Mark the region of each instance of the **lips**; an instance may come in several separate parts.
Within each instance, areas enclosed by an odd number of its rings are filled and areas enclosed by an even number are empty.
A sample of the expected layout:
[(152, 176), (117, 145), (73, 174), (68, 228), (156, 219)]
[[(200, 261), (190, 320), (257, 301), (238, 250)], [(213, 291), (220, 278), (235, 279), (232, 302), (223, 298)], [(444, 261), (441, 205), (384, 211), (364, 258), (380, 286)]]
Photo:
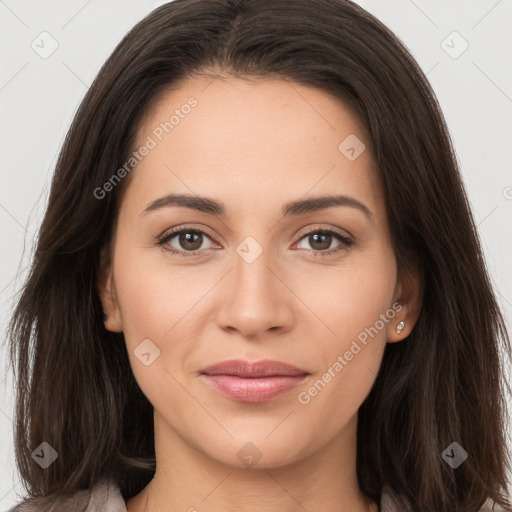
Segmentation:
[(239, 359), (237, 360), (228, 360), (209, 366), (200, 372), (209, 375), (229, 375), (247, 378), (278, 376), (289, 376), (306, 375), (308, 372), (299, 368), (286, 363), (270, 360), (263, 360), (253, 363)]
[(289, 391), (297, 386), (309, 375), (307, 371), (286, 363), (270, 360), (264, 360), (252, 363), (244, 360), (228, 360), (209, 366), (201, 371), (201, 377), (212, 388), (224, 396), (236, 401), (255, 403), (273, 399)]

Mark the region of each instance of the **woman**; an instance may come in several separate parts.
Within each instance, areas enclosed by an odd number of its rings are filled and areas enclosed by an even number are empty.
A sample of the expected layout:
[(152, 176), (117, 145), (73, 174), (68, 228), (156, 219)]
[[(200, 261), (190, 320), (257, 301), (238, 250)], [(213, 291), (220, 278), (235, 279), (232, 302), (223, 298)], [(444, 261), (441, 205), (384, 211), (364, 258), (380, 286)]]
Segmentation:
[(30, 494), (15, 510), (224, 511), (447, 511), (512, 510), (507, 499), (504, 382), (499, 354), (500, 346), (511, 352), (509, 336), (488, 277), (474, 223), (442, 113), (424, 74), (398, 39), (375, 18), (348, 0), (278, 0), (176, 0), (155, 10), (129, 32), (103, 66), (77, 112), (59, 157), (33, 264), (10, 326), (10, 347), (17, 380), (15, 448), (18, 470)]

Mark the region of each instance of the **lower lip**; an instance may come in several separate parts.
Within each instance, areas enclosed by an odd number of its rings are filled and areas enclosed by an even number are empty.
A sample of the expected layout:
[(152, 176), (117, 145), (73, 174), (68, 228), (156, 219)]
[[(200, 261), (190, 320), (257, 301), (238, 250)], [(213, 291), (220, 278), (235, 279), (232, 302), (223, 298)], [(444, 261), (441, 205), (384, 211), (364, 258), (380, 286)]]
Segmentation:
[(210, 375), (202, 374), (209, 386), (228, 398), (237, 401), (253, 403), (265, 402), (283, 394), (298, 386), (304, 380), (307, 375), (289, 376), (277, 376), (254, 378), (245, 378), (229, 375)]

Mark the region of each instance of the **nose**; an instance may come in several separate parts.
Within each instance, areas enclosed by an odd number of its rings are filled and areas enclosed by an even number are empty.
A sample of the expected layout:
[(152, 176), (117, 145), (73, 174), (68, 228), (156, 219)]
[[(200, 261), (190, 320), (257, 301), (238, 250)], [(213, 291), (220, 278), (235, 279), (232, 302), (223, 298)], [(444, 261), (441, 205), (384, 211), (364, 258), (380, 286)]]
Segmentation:
[(287, 331), (291, 329), (294, 319), (294, 313), (293, 302), (295, 297), (286, 282), (286, 278), (278, 262), (272, 259), (271, 251), (264, 250), (253, 262), (234, 252), (232, 269), (220, 284), (222, 297), (217, 320), (219, 327), (224, 330), (237, 332), (246, 339), (256, 340), (262, 338), (267, 331)]

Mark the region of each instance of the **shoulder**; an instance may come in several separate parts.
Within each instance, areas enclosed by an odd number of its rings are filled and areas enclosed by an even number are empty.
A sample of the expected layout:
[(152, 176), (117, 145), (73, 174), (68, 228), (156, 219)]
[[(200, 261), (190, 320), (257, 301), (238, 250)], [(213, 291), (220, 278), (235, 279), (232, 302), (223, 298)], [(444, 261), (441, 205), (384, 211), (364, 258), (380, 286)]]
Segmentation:
[(98, 510), (108, 512), (127, 512), (126, 505), (118, 486), (114, 481), (107, 479), (103, 479), (91, 489), (90, 502), (86, 512), (94, 512)]
[(495, 504), (493, 509), (493, 504), (491, 500), (487, 500), (487, 501), (484, 505), (480, 510), (480, 512), (506, 512), (506, 510), (502, 507), (496, 504)]
[(86, 511), (87, 512), (92, 512), (98, 510), (108, 512), (127, 512), (126, 505), (118, 486), (114, 481), (107, 479), (103, 479), (91, 489), (90, 504)]
[[(382, 491), (381, 496), (381, 500), (380, 504), (382, 512), (412, 512), (412, 508), (408, 507), (391, 489), (385, 486)], [(492, 506), (492, 501), (489, 499), (482, 507), (479, 512), (506, 512), (505, 509), (497, 505)]]
[[(80, 491), (74, 495), (58, 502), (52, 503), (50, 507), (44, 508), (53, 512), (67, 512), (72, 509), (75, 512), (127, 512), (126, 505), (119, 488), (116, 483), (108, 479), (104, 478), (90, 489)], [(38, 512), (42, 510), (40, 506), (33, 504), (28, 504), (20, 503), (5, 512)]]

